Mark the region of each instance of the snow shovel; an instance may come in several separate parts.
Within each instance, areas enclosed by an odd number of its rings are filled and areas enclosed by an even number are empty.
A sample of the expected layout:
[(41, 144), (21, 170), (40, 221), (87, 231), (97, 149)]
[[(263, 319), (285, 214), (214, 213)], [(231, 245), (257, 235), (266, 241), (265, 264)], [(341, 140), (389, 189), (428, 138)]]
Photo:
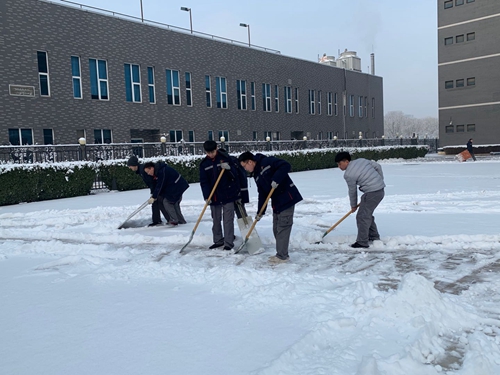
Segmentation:
[[(237, 219), (238, 224), (242, 237), (245, 238), (248, 233), (250, 227), (252, 222), (252, 217), (247, 215), (245, 208), (241, 202), (235, 202), (236, 207), (240, 214), (241, 218)], [(252, 255), (256, 254), (262, 247), (262, 243), (258, 234), (255, 229), (251, 234), (247, 243), (246, 248), (249, 254)]]
[[(351, 210), (346, 214), (332, 226), (324, 233), (320, 241), (316, 242), (316, 244), (320, 244), (321, 243), (323, 238), (334, 229), (343, 221), (353, 212)], [(358, 205), (355, 207), (359, 207), (359, 203)]]
[(149, 199), (147, 200), (128, 216), (126, 220), (118, 227), (118, 229), (122, 229), (125, 223), (134, 216), (138, 213), (144, 208), (148, 205), (148, 204)]
[[(183, 253), (184, 249), (189, 245), (193, 238), (195, 232), (199, 224), (214, 193), (220, 181), (225, 170), (225, 169), (222, 168), (220, 173), (209, 196), (205, 203), (205, 204), (201, 213), (192, 231), (189, 239), (187, 243), (181, 248), (180, 253)], [(161, 258), (157, 260), (161, 260)]]
[[(244, 241), (238, 248), (234, 253), (236, 254), (240, 252), (243, 248), (248, 243), (250, 236), (256, 225), (258, 220), (254, 220), (252, 225), (248, 231)], [(264, 211), (267, 206), (268, 202), (272, 195), (275, 189), (276, 188), (271, 188), (271, 190), (267, 197), (258, 214), (258, 216), (262, 215)]]

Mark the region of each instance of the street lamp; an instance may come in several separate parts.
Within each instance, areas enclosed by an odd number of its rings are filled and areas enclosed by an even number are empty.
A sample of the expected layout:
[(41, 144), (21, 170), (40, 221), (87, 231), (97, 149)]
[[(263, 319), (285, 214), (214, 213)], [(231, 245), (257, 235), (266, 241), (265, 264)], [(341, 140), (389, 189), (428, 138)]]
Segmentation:
[(78, 139), (78, 142), (80, 146), (80, 151), (79, 149), (80, 155), (80, 160), (86, 160), (86, 138), (82, 137)]
[(141, 21), (144, 22), (143, 11), (143, 5), (142, 0), (140, 0), (141, 14)]
[(165, 136), (161, 136), (160, 140), (161, 142), (161, 149), (162, 155), (165, 155), (166, 153), (166, 142), (167, 140)]
[(183, 7), (179, 8), (183, 11), (185, 11), (189, 12), (190, 20), (190, 26), (191, 34), (193, 34), (192, 17), (191, 8)]
[(248, 43), (249, 47), (251, 46), (250, 37), (250, 26), (249, 24), (241, 23), (240, 24), (241, 27), (246, 27), (248, 30)]

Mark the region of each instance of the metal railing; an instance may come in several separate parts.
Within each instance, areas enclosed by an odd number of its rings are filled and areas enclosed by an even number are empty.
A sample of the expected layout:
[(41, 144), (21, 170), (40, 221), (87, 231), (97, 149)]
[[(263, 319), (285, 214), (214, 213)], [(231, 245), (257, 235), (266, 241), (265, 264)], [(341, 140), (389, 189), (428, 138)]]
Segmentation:
[(84, 11), (88, 11), (99, 14), (111, 16), (131, 21), (138, 22), (149, 25), (158, 27), (169, 30), (188, 34), (218, 41), (230, 44), (234, 44), (239, 46), (256, 49), (271, 53), (280, 54), (282, 53), (277, 50), (252, 44), (250, 46), (248, 42), (243, 42), (234, 40), (197, 31), (175, 26), (155, 21), (147, 20), (146, 19), (128, 15), (121, 13), (87, 5), (67, 0), (62, 0), (56, 1), (52, 0), (38, 0), (48, 3), (57, 4), (61, 2), (73, 8), (78, 8)]
[[(128, 143), (73, 145), (34, 145), (12, 146), (0, 146), (0, 163), (15, 163), (19, 164), (46, 163), (70, 161), (94, 161), (128, 159), (132, 154), (142, 158), (149, 158), (165, 156), (198, 155), (204, 155), (203, 142), (158, 142), (156, 143)], [(232, 153), (240, 153), (246, 151), (258, 152), (285, 151), (331, 148), (359, 148), (389, 146), (422, 145), (428, 146), (431, 152), (437, 152), (438, 146), (438, 139), (426, 139), (408, 138), (386, 139), (370, 139), (304, 140), (269, 141), (233, 141), (219, 142), (221, 147)]]

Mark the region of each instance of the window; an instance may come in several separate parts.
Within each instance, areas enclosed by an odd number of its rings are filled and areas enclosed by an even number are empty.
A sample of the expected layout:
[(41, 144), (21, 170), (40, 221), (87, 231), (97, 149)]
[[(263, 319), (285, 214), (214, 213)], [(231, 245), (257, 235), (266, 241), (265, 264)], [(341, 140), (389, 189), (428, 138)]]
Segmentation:
[(188, 142), (195, 142), (195, 135), (194, 130), (189, 130), (188, 133)]
[(309, 90), (309, 103), (310, 101), (309, 110), (309, 114), (314, 115), (315, 113), (315, 90)]
[(456, 38), (456, 43), (460, 43), (464, 42), (465, 39), (463, 34), (459, 35), (457, 35)]
[(445, 132), (448, 133), (453, 133), (454, 131), (454, 127), (453, 125), (449, 125), (445, 127)]
[(12, 129), (8, 129), (9, 137), (9, 141), (11, 145), (32, 145), (33, 143), (33, 134), (32, 129), (28, 129), (26, 128), (22, 129), (16, 128), (10, 128)]
[(445, 81), (445, 89), (450, 89), (454, 88), (454, 81), (452, 80), (448, 81)]
[(349, 98), (349, 113), (350, 117), (354, 117), (354, 95), (350, 95)]
[(274, 108), (275, 112), (279, 113), (279, 87), (280, 86), (276, 85), (274, 87)]
[(467, 124), (467, 132), (475, 132), (475, 124)]
[(207, 136), (208, 136), (208, 140), (214, 140), (214, 135), (212, 130), (209, 130)]
[(445, 45), (449, 45), (453, 44), (453, 37), (448, 37), (444, 39), (444, 43)]
[(186, 72), (185, 74), (185, 78), (186, 96), (186, 104), (187, 106), (191, 106), (193, 105), (192, 100), (192, 89), (191, 78), (191, 74), (190, 72)]
[[(206, 95), (206, 106), (208, 107), (212, 107), (211, 92), (211, 77), (208, 75), (205, 76)], [(211, 139), (209, 138), (209, 140), (213, 140)]]
[(227, 100), (227, 95), (226, 78), (224, 77), (216, 77), (216, 92), (217, 108), (227, 109), (228, 105)]
[(475, 0), (467, 0), (467, 3), (471, 3), (476, 1)]
[(102, 143), (108, 144), (112, 143), (112, 134), (110, 129), (94, 129), (94, 143), (97, 144), (104, 144)]
[(109, 100), (108, 89), (107, 60), (100, 60), (91, 58), (89, 61), (90, 78), (91, 90), (91, 98), (98, 100)]
[(176, 143), (181, 141), (183, 139), (183, 135), (182, 130), (170, 130), (169, 133), (170, 142)]
[(236, 82), (237, 102), (237, 106), (239, 110), (246, 110), (247, 108), (247, 100), (246, 85), (246, 81), (244, 80), (237, 80)]
[(81, 74), (81, 70), (80, 57), (76, 56), (71, 56), (72, 81), (73, 87), (73, 97), (76, 99), (82, 99), (82, 89)]
[(358, 114), (359, 118), (363, 118), (363, 97), (361, 96), (359, 96), (358, 101)]
[(327, 114), (328, 116), (332, 116), (333, 110), (333, 97), (332, 92), (328, 92), (327, 95)]
[(285, 112), (287, 113), (291, 113), (292, 111), (292, 88), (289, 86), (285, 86), (284, 88), (285, 106)]
[(263, 140), (267, 140), (267, 137), (271, 138), (269, 139), (271, 140), (273, 139), (272, 134), (272, 132), (270, 131), (264, 131), (264, 136)]
[(125, 79), (126, 97), (126, 102), (132, 102), (141, 103), (141, 91), (140, 70), (139, 65), (125, 63), (124, 66)]
[(298, 114), (299, 112), (299, 89), (297, 88), (295, 88), (295, 113)]
[(327, 132), (327, 138), (328, 140), (332, 140), (333, 138), (333, 132)]
[(472, 33), (467, 33), (467, 41), (470, 41), (475, 40), (475, 32), (470, 32)]
[(475, 86), (475, 77), (469, 77), (471, 78), (467, 78), (467, 86)]
[(322, 90), (318, 91), (317, 104), (317, 109), (318, 111), (317, 110), (318, 115), (321, 115), (322, 110), (321, 105), (321, 101), (322, 91), (320, 91)]
[(444, 4), (444, 9), (448, 9), (453, 7), (453, 0), (447, 0), (449, 1), (445, 1)]
[(464, 132), (464, 125), (458, 125), (456, 126), (456, 130), (457, 134), (459, 132)]
[(365, 97), (364, 99), (365, 101), (364, 106), (365, 118), (368, 118), (368, 97)]
[(375, 98), (372, 98), (372, 105), (371, 110), (372, 114), (372, 118), (375, 118)]
[(48, 59), (47, 52), (41, 51), (37, 51), (38, 68), (39, 82), (39, 86), (40, 96), (44, 96), (49, 97), (50, 95), (50, 84), (49, 80)]
[(462, 5), (464, 4), (464, 0), (455, 0), (455, 5), (457, 6)]
[(464, 79), (459, 79), (457, 80), (456, 81), (456, 85), (457, 89), (459, 87), (464, 87)]
[(336, 92), (334, 95), (334, 115), (337, 116), (338, 116), (338, 95)]
[(255, 82), (251, 82), (251, 110), (255, 111), (256, 109), (256, 104), (255, 87)]
[(155, 92), (155, 82), (154, 71), (154, 67), (147, 67), (148, 77), (148, 87), (149, 97), (149, 101), (152, 105), (156, 103)]
[(54, 144), (53, 129), (43, 129), (43, 134), (44, 144), (46, 145), (50, 145)]
[(224, 137), (225, 138), (225, 142), (228, 142), (229, 140), (229, 131), (225, 130), (219, 130), (219, 141), (221, 137)]
[(262, 84), (263, 102), (263, 111), (268, 112), (272, 111), (271, 110), (271, 85), (269, 84)]
[(167, 94), (167, 103), (171, 105), (179, 106), (181, 105), (180, 88), (180, 82), (179, 71), (167, 69), (166, 72)]
[(258, 139), (258, 133), (257, 131), (253, 131), (253, 138), (252, 136), (253, 141), (257, 141)]

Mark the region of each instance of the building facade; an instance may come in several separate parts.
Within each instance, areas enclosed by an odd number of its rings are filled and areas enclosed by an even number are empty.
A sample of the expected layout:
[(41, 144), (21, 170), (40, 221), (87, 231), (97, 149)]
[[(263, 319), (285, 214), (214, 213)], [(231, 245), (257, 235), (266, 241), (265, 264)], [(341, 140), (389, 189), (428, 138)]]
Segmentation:
[(0, 86), (0, 144), (75, 144), (82, 136), (89, 143), (157, 142), (163, 134), (171, 142), (183, 140), (189, 142), (225, 137), (226, 141), (303, 139), (304, 135), (310, 139), (357, 138), (360, 131), (366, 139), (383, 136), (383, 83), (381, 77), (284, 56), (280, 54), (172, 30), (155, 24), (122, 18), (94, 10), (40, 0), (3, 0), (0, 4)]
[(439, 137), (441, 146), (456, 145), (465, 145), (469, 138), (473, 138), (475, 144), (500, 144), (500, 138), (500, 39), (495, 35), (500, 35), (500, 0), (438, 0), (438, 65), (439, 87)]

